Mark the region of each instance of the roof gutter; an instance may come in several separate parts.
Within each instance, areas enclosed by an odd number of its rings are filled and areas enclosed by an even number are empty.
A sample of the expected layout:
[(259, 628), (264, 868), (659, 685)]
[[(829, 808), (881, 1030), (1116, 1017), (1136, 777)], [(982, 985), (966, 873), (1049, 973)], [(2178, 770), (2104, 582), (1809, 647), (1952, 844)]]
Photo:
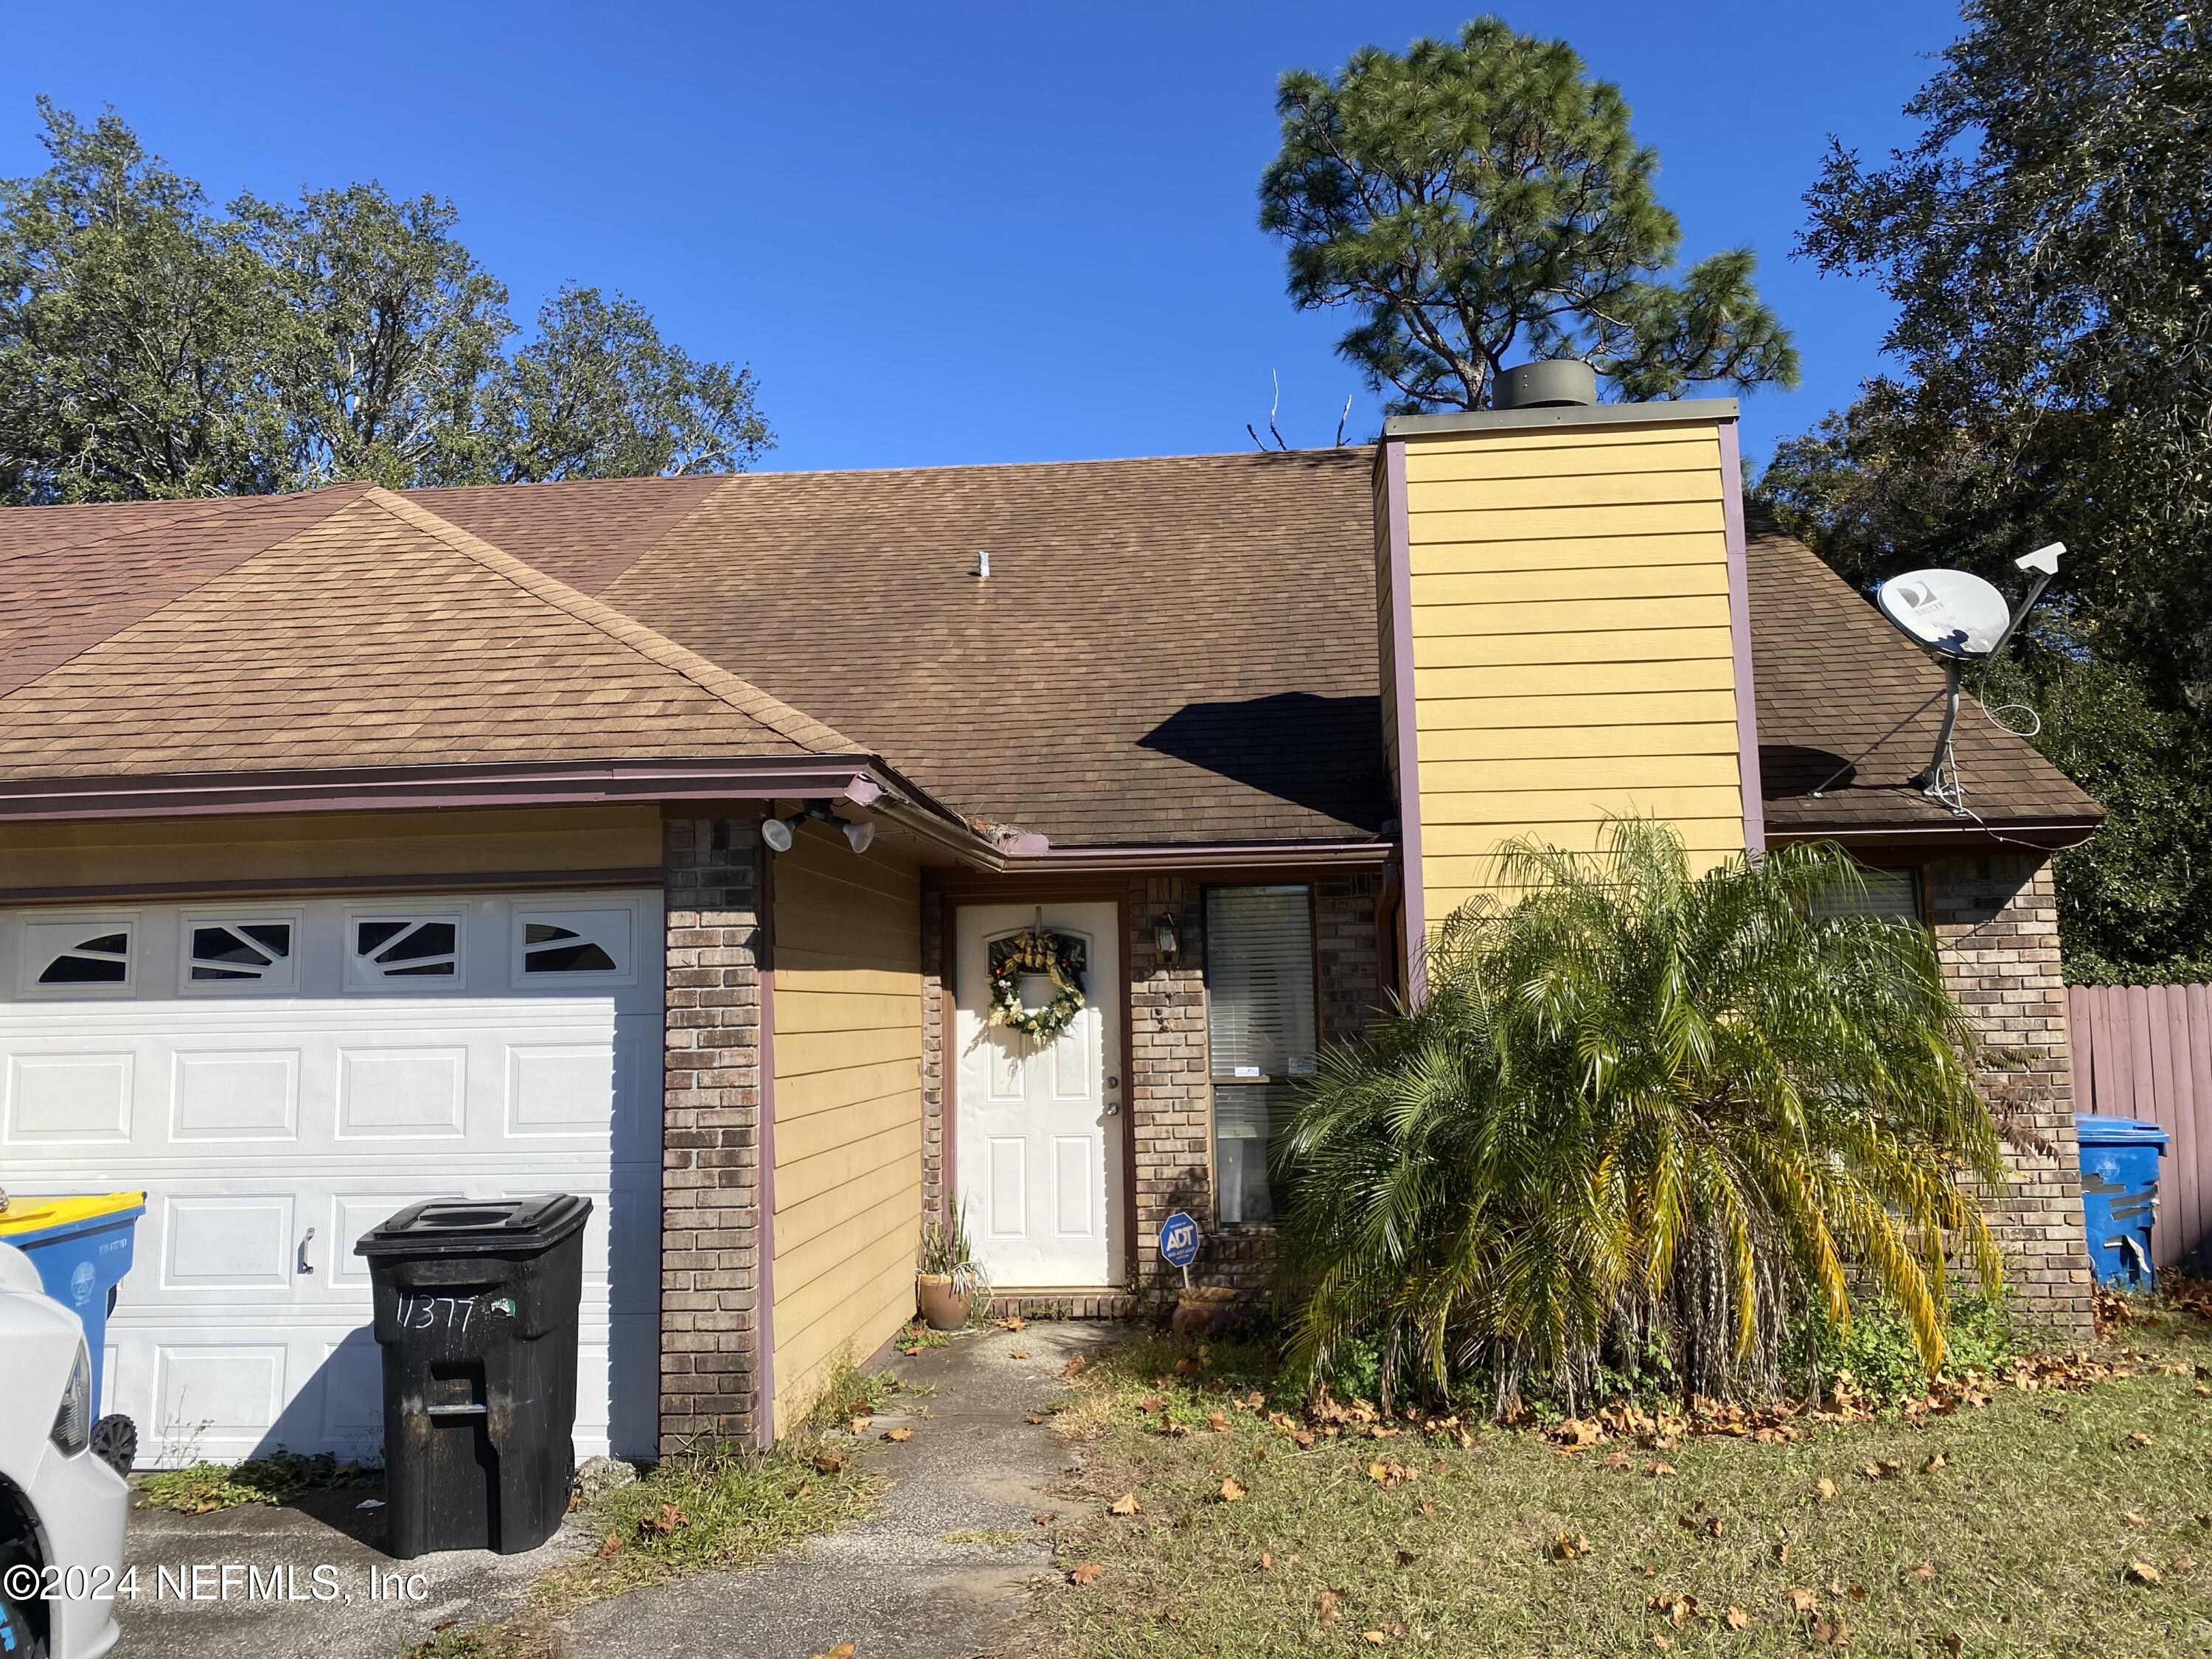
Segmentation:
[(1223, 842), (1057, 848), (1008, 857), (1002, 861), (1005, 869), (1028, 873), (1065, 872), (1139, 873), (1154, 872), (1294, 869), (1316, 866), (1373, 868), (1386, 866), (1396, 850), (1394, 841), (1366, 839), (1325, 842)]
[(2076, 820), (1962, 824), (1954, 827), (1921, 823), (1883, 826), (1779, 827), (1769, 823), (1765, 833), (1769, 845), (1832, 842), (1847, 845), (1865, 843), (1901, 848), (1916, 845), (1944, 849), (1993, 843), (2021, 845), (2048, 852), (2061, 851), (2088, 842), (2101, 827), (2102, 820)]
[(1000, 868), (1006, 860), (994, 842), (977, 834), (873, 756), (727, 760), (629, 760), (247, 772), (148, 777), (85, 777), (0, 781), (0, 823), (66, 819), (171, 817), (505, 806), (595, 805), (695, 800), (841, 799), (883, 815), (978, 868)]

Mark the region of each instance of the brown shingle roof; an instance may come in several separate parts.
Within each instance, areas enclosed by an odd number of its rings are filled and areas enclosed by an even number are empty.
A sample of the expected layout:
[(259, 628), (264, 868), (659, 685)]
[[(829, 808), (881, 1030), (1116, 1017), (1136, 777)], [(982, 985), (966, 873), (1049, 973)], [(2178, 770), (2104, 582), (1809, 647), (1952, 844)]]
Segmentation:
[[(1944, 674), (1804, 545), (1771, 526), (1753, 521), (1747, 538), (1754, 672), (1765, 817), (1771, 834), (1956, 830), (1962, 821), (1908, 783), (1931, 759), (1943, 708)], [(1971, 695), (1963, 704), (1953, 744), (1966, 807), (1991, 824), (2090, 828), (2102, 817), (2097, 804), (2026, 741), (1996, 726)]]
[[(621, 481), (386, 494), (355, 484), (294, 497), (0, 511), (0, 774), (15, 777), (520, 759), (802, 753), (878, 754), (969, 817), (1046, 831), (1060, 846), (1166, 841), (1329, 839), (1376, 834), (1389, 810), (1381, 762), (1369, 449), (1033, 465)], [(1799, 544), (1756, 526), (1748, 551), (1767, 818), (1777, 833), (1960, 828), (1960, 820), (1905, 786), (1933, 745), (1941, 674)], [(1969, 708), (1957, 742), (1969, 805), (1990, 824), (2093, 824), (2097, 808), (2032, 749)]]
[(654, 757), (787, 757), (865, 752), (830, 728), (399, 496), (374, 489), (321, 495), (322, 514), (303, 530), (246, 557), (0, 700), (0, 778), (114, 776)]
[[(927, 470), (734, 477), (602, 592), (607, 602), (862, 738), (933, 793), (975, 817), (1047, 833), (1056, 844), (1361, 836), (1375, 834), (1386, 814), (1373, 599), (1369, 450)], [(991, 576), (976, 577), (976, 553), (988, 550)]]

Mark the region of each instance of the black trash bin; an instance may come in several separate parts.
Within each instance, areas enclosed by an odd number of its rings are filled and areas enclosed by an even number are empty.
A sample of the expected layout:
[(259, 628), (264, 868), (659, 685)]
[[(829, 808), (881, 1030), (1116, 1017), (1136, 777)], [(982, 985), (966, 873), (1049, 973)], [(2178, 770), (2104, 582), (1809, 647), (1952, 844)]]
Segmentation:
[(484, 1201), (441, 1198), (404, 1209), (359, 1240), (355, 1251), (368, 1259), (374, 1288), (374, 1333), (382, 1352), (389, 1551), (401, 1559), (448, 1548), (489, 1548), (506, 1555), (534, 1548), (551, 1535), (565, 1514), (571, 1480), (583, 1235), (590, 1200), (563, 1194)]

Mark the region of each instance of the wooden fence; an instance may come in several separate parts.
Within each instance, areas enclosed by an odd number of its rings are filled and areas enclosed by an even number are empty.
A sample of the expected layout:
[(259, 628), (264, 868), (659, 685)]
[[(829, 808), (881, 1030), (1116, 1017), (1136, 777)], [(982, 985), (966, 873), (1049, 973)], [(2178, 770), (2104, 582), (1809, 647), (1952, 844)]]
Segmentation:
[(2160, 1267), (2185, 1261), (2199, 1272), (2212, 1268), (2212, 985), (2069, 988), (2069, 1021), (2076, 1110), (2154, 1121), (2171, 1136), (2160, 1171), (2160, 1206), (2153, 1237), (2154, 1261)]

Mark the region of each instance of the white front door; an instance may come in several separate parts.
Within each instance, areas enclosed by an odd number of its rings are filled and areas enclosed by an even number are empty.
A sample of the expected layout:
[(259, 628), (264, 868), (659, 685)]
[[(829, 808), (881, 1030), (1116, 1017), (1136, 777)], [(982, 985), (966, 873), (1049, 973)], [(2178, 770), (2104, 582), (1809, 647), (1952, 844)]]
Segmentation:
[[(1124, 1158), (1120, 1015), (1121, 1000), (1117, 906), (1089, 902), (962, 907), (958, 913), (955, 1187), (963, 1208), (971, 1245), (996, 1285), (1023, 1288), (1094, 1287), (1120, 1284), (1127, 1252), (1123, 1224)], [(1048, 1042), (988, 1023), (990, 945), (1034, 927), (1040, 919), (1048, 930), (1080, 941), (1085, 950), (1084, 1006), (1067, 1030)], [(1050, 992), (1032, 985), (1024, 1000), (1041, 1004)]]
[(366, 1263), (352, 1253), (357, 1237), (411, 1201), (447, 1194), (487, 1198), (566, 1190), (591, 1198), (580, 1320), (575, 1450), (651, 1455), (656, 1433), (661, 965), (660, 894), (631, 891), (220, 902), (0, 913), (0, 1184), (19, 1194), (145, 1188), (133, 1264), (107, 1325), (103, 1406), (136, 1419), (147, 1464), (235, 1458), (274, 1448), (363, 1456), (382, 1441), (381, 1390)]

